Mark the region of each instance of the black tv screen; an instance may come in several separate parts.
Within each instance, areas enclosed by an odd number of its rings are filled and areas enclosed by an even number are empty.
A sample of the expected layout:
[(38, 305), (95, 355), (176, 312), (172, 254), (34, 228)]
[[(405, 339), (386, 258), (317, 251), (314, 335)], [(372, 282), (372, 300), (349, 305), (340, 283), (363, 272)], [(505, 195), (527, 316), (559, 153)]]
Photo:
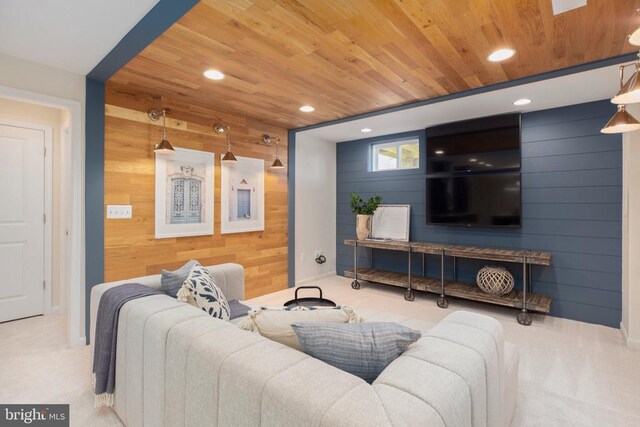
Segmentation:
[(427, 178), (427, 223), (432, 224), (470, 226), (521, 227), (521, 180), (519, 172), (501, 173), (475, 174), (460, 176), (453, 176), (431, 177)]
[(496, 170), (509, 170), (519, 169), (521, 165), (520, 144), (520, 114), (508, 114), (441, 125), (427, 129), (427, 174), (444, 173), (460, 173)]

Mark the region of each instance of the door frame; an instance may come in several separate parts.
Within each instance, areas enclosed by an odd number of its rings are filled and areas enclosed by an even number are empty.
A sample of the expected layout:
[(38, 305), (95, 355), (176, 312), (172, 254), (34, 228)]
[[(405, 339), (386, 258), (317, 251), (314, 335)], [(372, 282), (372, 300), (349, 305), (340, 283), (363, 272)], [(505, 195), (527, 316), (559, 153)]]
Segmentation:
[[(61, 300), (66, 302), (67, 324), (67, 338), (69, 347), (86, 346), (85, 315), (86, 308), (84, 302), (85, 293), (84, 264), (85, 257), (84, 238), (84, 197), (85, 143), (83, 133), (83, 104), (78, 101), (0, 85), (0, 97), (64, 110), (67, 114), (68, 122), (62, 124), (62, 129), (69, 129), (69, 149), (63, 151), (61, 161), (61, 167), (70, 170), (71, 179), (67, 182), (61, 182), (63, 198), (60, 202), (64, 212), (61, 218), (61, 232), (63, 233), (60, 250), (61, 262), (64, 266), (61, 270), (61, 282), (66, 284), (66, 297)], [(68, 246), (61, 245), (66, 239)]]
[(53, 209), (52, 205), (53, 201), (53, 128), (50, 126), (36, 123), (7, 119), (0, 116), (0, 125), (42, 131), (44, 135), (44, 144), (45, 152), (43, 157), (44, 161), (44, 213), (45, 217), (43, 233), (44, 253), (43, 277), (45, 282), (43, 296), (43, 315), (49, 315), (52, 311), (52, 255)]

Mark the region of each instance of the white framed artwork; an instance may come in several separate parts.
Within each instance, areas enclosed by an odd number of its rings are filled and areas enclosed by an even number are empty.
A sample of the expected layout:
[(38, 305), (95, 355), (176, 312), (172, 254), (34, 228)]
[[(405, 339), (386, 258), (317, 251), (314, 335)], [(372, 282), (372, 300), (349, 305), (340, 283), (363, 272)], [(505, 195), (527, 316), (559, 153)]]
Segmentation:
[(155, 239), (178, 237), (209, 235), (214, 234), (214, 153), (180, 148), (175, 148), (175, 153), (169, 154), (156, 154), (155, 187)]
[(221, 162), (221, 233), (225, 234), (258, 231), (264, 230), (264, 160), (237, 156), (237, 162)]
[(373, 239), (386, 240), (409, 241), (410, 221), (410, 205), (404, 205), (380, 204), (373, 215), (371, 236)]

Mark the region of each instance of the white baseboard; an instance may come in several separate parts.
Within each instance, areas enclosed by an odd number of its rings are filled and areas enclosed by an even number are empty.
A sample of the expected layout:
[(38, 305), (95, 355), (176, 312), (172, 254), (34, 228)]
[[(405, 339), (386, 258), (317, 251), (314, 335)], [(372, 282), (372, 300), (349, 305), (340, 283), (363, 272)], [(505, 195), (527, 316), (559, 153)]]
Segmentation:
[(311, 283), (320, 279), (327, 277), (334, 276), (336, 275), (336, 271), (331, 271), (333, 272), (330, 272), (315, 276), (297, 281), (294, 286), (299, 286)]
[(73, 348), (87, 345), (86, 337), (84, 336), (80, 337), (78, 337), (75, 341), (72, 339), (71, 339), (69, 344), (70, 348)]
[(634, 349), (640, 349), (640, 341), (639, 339), (635, 339), (629, 338), (628, 332), (627, 331), (623, 323), (621, 321), (620, 325), (620, 329), (627, 346), (628, 347)]

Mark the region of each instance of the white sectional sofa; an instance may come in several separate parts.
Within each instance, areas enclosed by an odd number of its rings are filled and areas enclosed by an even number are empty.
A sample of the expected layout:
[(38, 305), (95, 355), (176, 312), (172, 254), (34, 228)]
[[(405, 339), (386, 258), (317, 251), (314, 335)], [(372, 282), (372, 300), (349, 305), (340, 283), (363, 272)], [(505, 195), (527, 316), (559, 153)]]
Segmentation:
[[(504, 343), (502, 326), (491, 317), (465, 312), (455, 312), (434, 326), (425, 322), (382, 313), (365, 315), (367, 321), (397, 321), (422, 330), (424, 336), (401, 356), (389, 365), (372, 385), (296, 350), (238, 328), (234, 324), (215, 319), (198, 309), (163, 294), (130, 301), (122, 308), (119, 321), (116, 366), (115, 411), (127, 426), (177, 427), (184, 426), (396, 426), (500, 427), (509, 425), (516, 403), (518, 371), (518, 353), (514, 346)], [(235, 263), (208, 267), (228, 299), (242, 299), (244, 292), (243, 268)], [(160, 288), (160, 275), (154, 275), (94, 286), (91, 295), (91, 325), (93, 333), (100, 295), (111, 286), (134, 282)]]

